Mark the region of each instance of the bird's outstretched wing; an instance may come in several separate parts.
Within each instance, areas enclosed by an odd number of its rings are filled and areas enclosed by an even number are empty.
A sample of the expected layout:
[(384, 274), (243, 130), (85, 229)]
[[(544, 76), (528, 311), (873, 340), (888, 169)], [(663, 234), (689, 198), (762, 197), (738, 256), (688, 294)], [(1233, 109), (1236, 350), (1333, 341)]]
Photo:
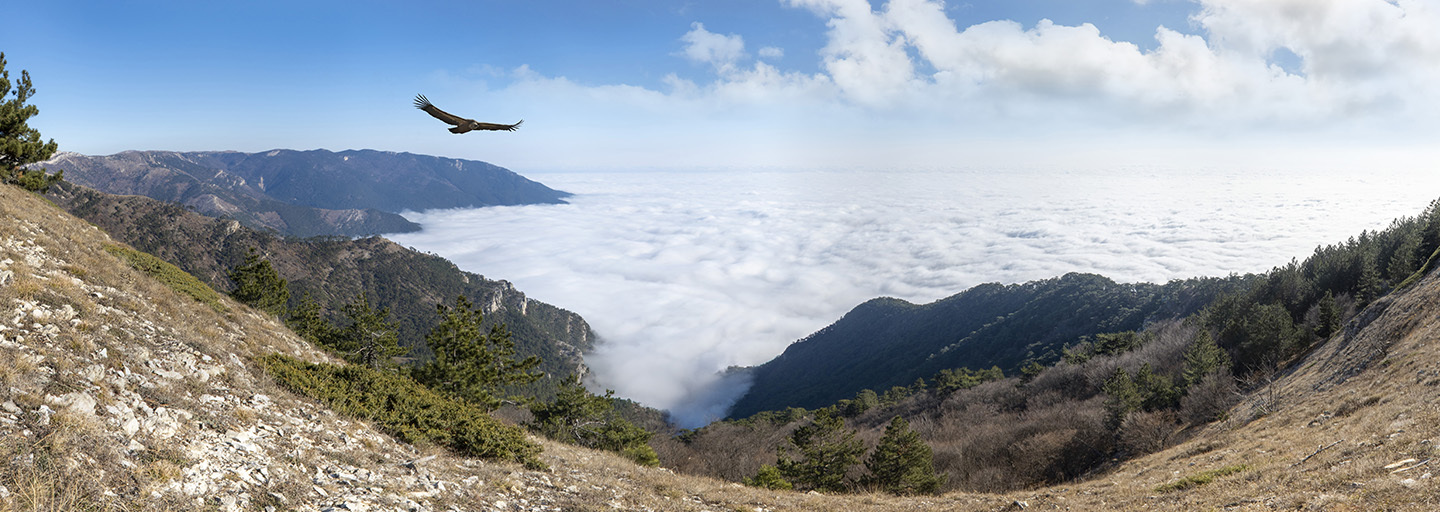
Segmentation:
[(520, 127), (524, 120), (518, 122), (513, 124), (504, 124), (480, 122), (476, 123), (475, 124), (473, 129), (481, 130), (504, 131), (514, 131)]
[(446, 112), (436, 107), (428, 101), (424, 95), (417, 95), (414, 101), (416, 108), (423, 110), (432, 116), (448, 124), (458, 126), (475, 123), (474, 120), (462, 118)]
[(454, 126), (449, 131), (457, 134), (464, 133), (474, 130), (505, 131), (514, 131), (522, 124), (523, 120), (513, 124), (484, 123), (450, 114), (436, 107), (427, 100), (424, 95), (417, 95), (414, 101), (415, 106), (441, 121)]

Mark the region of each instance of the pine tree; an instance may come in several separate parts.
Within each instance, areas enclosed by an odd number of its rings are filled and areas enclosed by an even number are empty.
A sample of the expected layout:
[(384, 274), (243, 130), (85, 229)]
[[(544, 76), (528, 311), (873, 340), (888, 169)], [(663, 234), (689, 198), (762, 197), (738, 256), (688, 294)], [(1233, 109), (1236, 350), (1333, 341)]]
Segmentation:
[(1143, 364), (1132, 379), (1142, 398), (1141, 408), (1147, 411), (1151, 411), (1170, 408), (1178, 403), (1180, 396), (1180, 390), (1175, 387), (1172, 380), (1169, 376), (1154, 372), (1149, 362)]
[(1182, 372), (1182, 378), (1187, 388), (1196, 384), (1207, 375), (1230, 366), (1230, 360), (1228, 354), (1215, 343), (1208, 331), (1202, 329), (1184, 353), (1184, 366)]
[(321, 315), (321, 307), (307, 292), (294, 309), (290, 310), (285, 320), (286, 325), (298, 335), (314, 344), (321, 345), (333, 344), (332, 340), (336, 333), (335, 327)]
[(1365, 250), (1358, 262), (1360, 266), (1360, 278), (1357, 287), (1357, 302), (1362, 305), (1367, 305), (1380, 297), (1383, 293), (1384, 287), (1374, 250)]
[(285, 313), (289, 297), (289, 293), (286, 280), (280, 277), (269, 261), (259, 257), (254, 248), (250, 248), (243, 264), (230, 271), (229, 277), (236, 285), (236, 289), (230, 294), (233, 298), (252, 307), (277, 316)]
[(1299, 351), (1301, 331), (1297, 330), (1287, 309), (1279, 303), (1256, 306), (1246, 318), (1244, 327), (1247, 333), (1245, 341), (1241, 343), (1237, 356), (1244, 362), (1246, 367), (1253, 369), (1275, 364), (1285, 360)]
[(1397, 223), (1392, 225), (1391, 230), (1400, 233), (1400, 242), (1393, 252), (1386, 268), (1386, 274), (1391, 285), (1401, 283), (1418, 269), (1419, 263), (1418, 258), (1422, 256), (1418, 254), (1421, 241), (1421, 234), (1418, 229), (1406, 229)]
[(500, 386), (533, 382), (543, 375), (532, 371), (542, 362), (538, 357), (532, 356), (517, 361), (514, 357), (516, 346), (504, 324), (495, 324), (486, 335), (483, 328), (483, 314), (463, 296), (457, 296), (453, 307), (438, 304), (437, 311), (442, 320), (425, 338), (436, 358), (415, 371), (416, 379), (436, 390), (471, 402), (491, 410), (502, 404), (498, 395)]
[(871, 482), (887, 492), (899, 495), (936, 493), (945, 479), (934, 472), (931, 448), (912, 430), (904, 418), (897, 416), (890, 423), (875, 449), (864, 464), (871, 473)]
[(393, 357), (406, 353), (408, 349), (398, 346), (398, 333), (396, 323), (389, 319), (389, 308), (376, 309), (371, 306), (366, 295), (362, 292), (351, 302), (345, 305), (342, 310), (351, 323), (336, 333), (333, 347), (351, 362), (379, 369), (391, 366)]
[[(45, 169), (21, 170), (23, 166), (50, 158), (58, 148), (53, 139), (42, 143), (40, 132), (28, 126), (27, 121), (39, 112), (38, 107), (25, 104), (35, 93), (28, 71), (22, 70), (19, 81), (12, 83), (6, 64), (4, 53), (0, 51), (0, 183), (16, 184), (33, 191), (44, 193), (50, 185), (63, 179), (63, 171), (50, 176)], [(13, 99), (6, 100), (13, 91)]]
[(1044, 371), (1046, 367), (1038, 361), (1031, 360), (1027, 362), (1020, 368), (1022, 381), (1028, 383)]
[(854, 399), (841, 402), (848, 402), (840, 409), (845, 416), (852, 417), (857, 416), (872, 408), (879, 406), (880, 402), (879, 396), (872, 389), (863, 389), (857, 393)]
[(530, 428), (552, 439), (582, 446), (617, 452), (642, 465), (654, 466), (659, 464), (658, 456), (648, 444), (653, 434), (615, 414), (613, 391), (607, 390), (603, 396), (593, 394), (584, 388), (577, 376), (571, 374), (561, 385), (554, 400), (547, 402), (539, 402), (528, 405), (533, 417)]
[(1340, 323), (1340, 313), (1333, 296), (1331, 292), (1327, 290), (1318, 305), (1318, 322), (1316, 328), (1316, 334), (1323, 339), (1327, 339), (1339, 329)]
[(1117, 429), (1129, 413), (1139, 409), (1144, 402), (1144, 398), (1135, 382), (1124, 368), (1117, 367), (1112, 375), (1104, 384), (1102, 389), (1106, 396), (1104, 405), (1109, 417), (1109, 424), (1112, 429)]
[(857, 464), (860, 456), (865, 450), (863, 443), (855, 437), (855, 431), (845, 429), (843, 418), (818, 411), (812, 422), (795, 430), (788, 439), (788, 444), (781, 447), (776, 466), (782, 476), (798, 488), (830, 492), (844, 492), (847, 488), (845, 475), (849, 468)]
[(791, 483), (784, 479), (777, 468), (773, 465), (762, 465), (755, 476), (742, 479), (742, 483), (747, 486), (758, 487), (773, 490), (791, 490), (793, 487)]
[(1146, 340), (1140, 335), (1133, 331), (1126, 331), (1122, 332), (1096, 334), (1093, 346), (1093, 355), (1115, 355), (1130, 351), (1142, 345)]

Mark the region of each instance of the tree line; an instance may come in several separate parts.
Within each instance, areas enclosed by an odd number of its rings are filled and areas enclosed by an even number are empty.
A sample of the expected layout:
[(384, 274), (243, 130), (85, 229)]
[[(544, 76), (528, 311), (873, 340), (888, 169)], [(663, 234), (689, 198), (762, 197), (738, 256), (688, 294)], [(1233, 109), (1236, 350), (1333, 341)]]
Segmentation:
[[(244, 262), (233, 269), (229, 276), (236, 286), (230, 296), (261, 311), (280, 317), (295, 333), (354, 365), (420, 385), (439, 395), (489, 413), (506, 404), (525, 406), (534, 419), (525, 425), (535, 432), (560, 441), (620, 453), (641, 464), (657, 465), (659, 460), (647, 443), (653, 434), (633, 424), (615, 412), (613, 391), (600, 396), (589, 392), (574, 374), (563, 380), (555, 397), (549, 401), (506, 393), (507, 389), (541, 379), (539, 356), (517, 357), (513, 337), (502, 322), (486, 327), (483, 312), (462, 295), (456, 296), (453, 305), (437, 304), (435, 309), (441, 321), (424, 337), (433, 357), (416, 365), (402, 366), (396, 360), (409, 351), (398, 344), (397, 327), (387, 308), (375, 308), (363, 292), (342, 307), (343, 324), (338, 326), (327, 320), (320, 305), (306, 294), (293, 309), (287, 309), (290, 293), (285, 279), (281, 278), (270, 263), (251, 249)], [(329, 379), (373, 378), (370, 373), (350, 374), (332, 372), (325, 367), (287, 366), (288, 371), (324, 372)], [(356, 386), (359, 393), (374, 386)]]

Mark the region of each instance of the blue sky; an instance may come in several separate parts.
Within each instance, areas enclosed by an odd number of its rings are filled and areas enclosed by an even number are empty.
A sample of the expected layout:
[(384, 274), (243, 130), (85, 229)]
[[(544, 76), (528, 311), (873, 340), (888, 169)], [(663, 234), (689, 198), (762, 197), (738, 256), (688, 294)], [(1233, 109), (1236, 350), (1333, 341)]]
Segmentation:
[[(967, 2), (930, 0), (524, 1), (401, 2), (84, 2), (51, 0), (8, 5), (0, 42), (12, 72), (30, 71), (42, 114), (31, 123), (68, 151), (102, 155), (129, 149), (261, 151), (274, 148), (381, 149), (485, 160), (520, 171), (629, 168), (804, 168), (904, 166), (1226, 164), (1238, 161), (1295, 165), (1349, 161), (1360, 164), (1426, 165), (1440, 103), (1431, 85), (1440, 77), (1440, 17), (1432, 0), (976, 0)], [(526, 121), (520, 132), (453, 135), (409, 104), (418, 92), (452, 113), (492, 122)]]

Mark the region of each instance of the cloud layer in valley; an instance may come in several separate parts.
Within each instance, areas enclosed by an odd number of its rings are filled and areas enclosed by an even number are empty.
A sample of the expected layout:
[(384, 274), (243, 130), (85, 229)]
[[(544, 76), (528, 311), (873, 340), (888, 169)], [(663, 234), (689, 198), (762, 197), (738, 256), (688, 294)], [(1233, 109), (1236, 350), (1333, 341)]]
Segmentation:
[(983, 282), (1022, 282), (1076, 271), (1100, 273), (1125, 283), (1262, 271), (1309, 254), (1314, 247), (1385, 226), (1393, 217), (1418, 213), (1440, 189), (1440, 181), (1427, 172), (1371, 174), (1351, 172), (1192, 170), (1067, 171), (570, 173), (535, 176), (551, 186), (578, 193), (571, 205), (507, 207), (408, 214), (426, 227), (422, 233), (393, 236), (398, 242), (449, 257), (465, 269), (512, 281), (529, 296), (582, 313), (604, 340), (589, 360), (598, 385), (656, 407), (669, 409), (682, 424), (693, 426), (720, 415), (744, 388), (744, 381), (719, 376), (727, 366), (759, 364), (779, 354), (786, 345), (834, 321), (855, 305), (876, 296), (892, 296), (928, 303)]

